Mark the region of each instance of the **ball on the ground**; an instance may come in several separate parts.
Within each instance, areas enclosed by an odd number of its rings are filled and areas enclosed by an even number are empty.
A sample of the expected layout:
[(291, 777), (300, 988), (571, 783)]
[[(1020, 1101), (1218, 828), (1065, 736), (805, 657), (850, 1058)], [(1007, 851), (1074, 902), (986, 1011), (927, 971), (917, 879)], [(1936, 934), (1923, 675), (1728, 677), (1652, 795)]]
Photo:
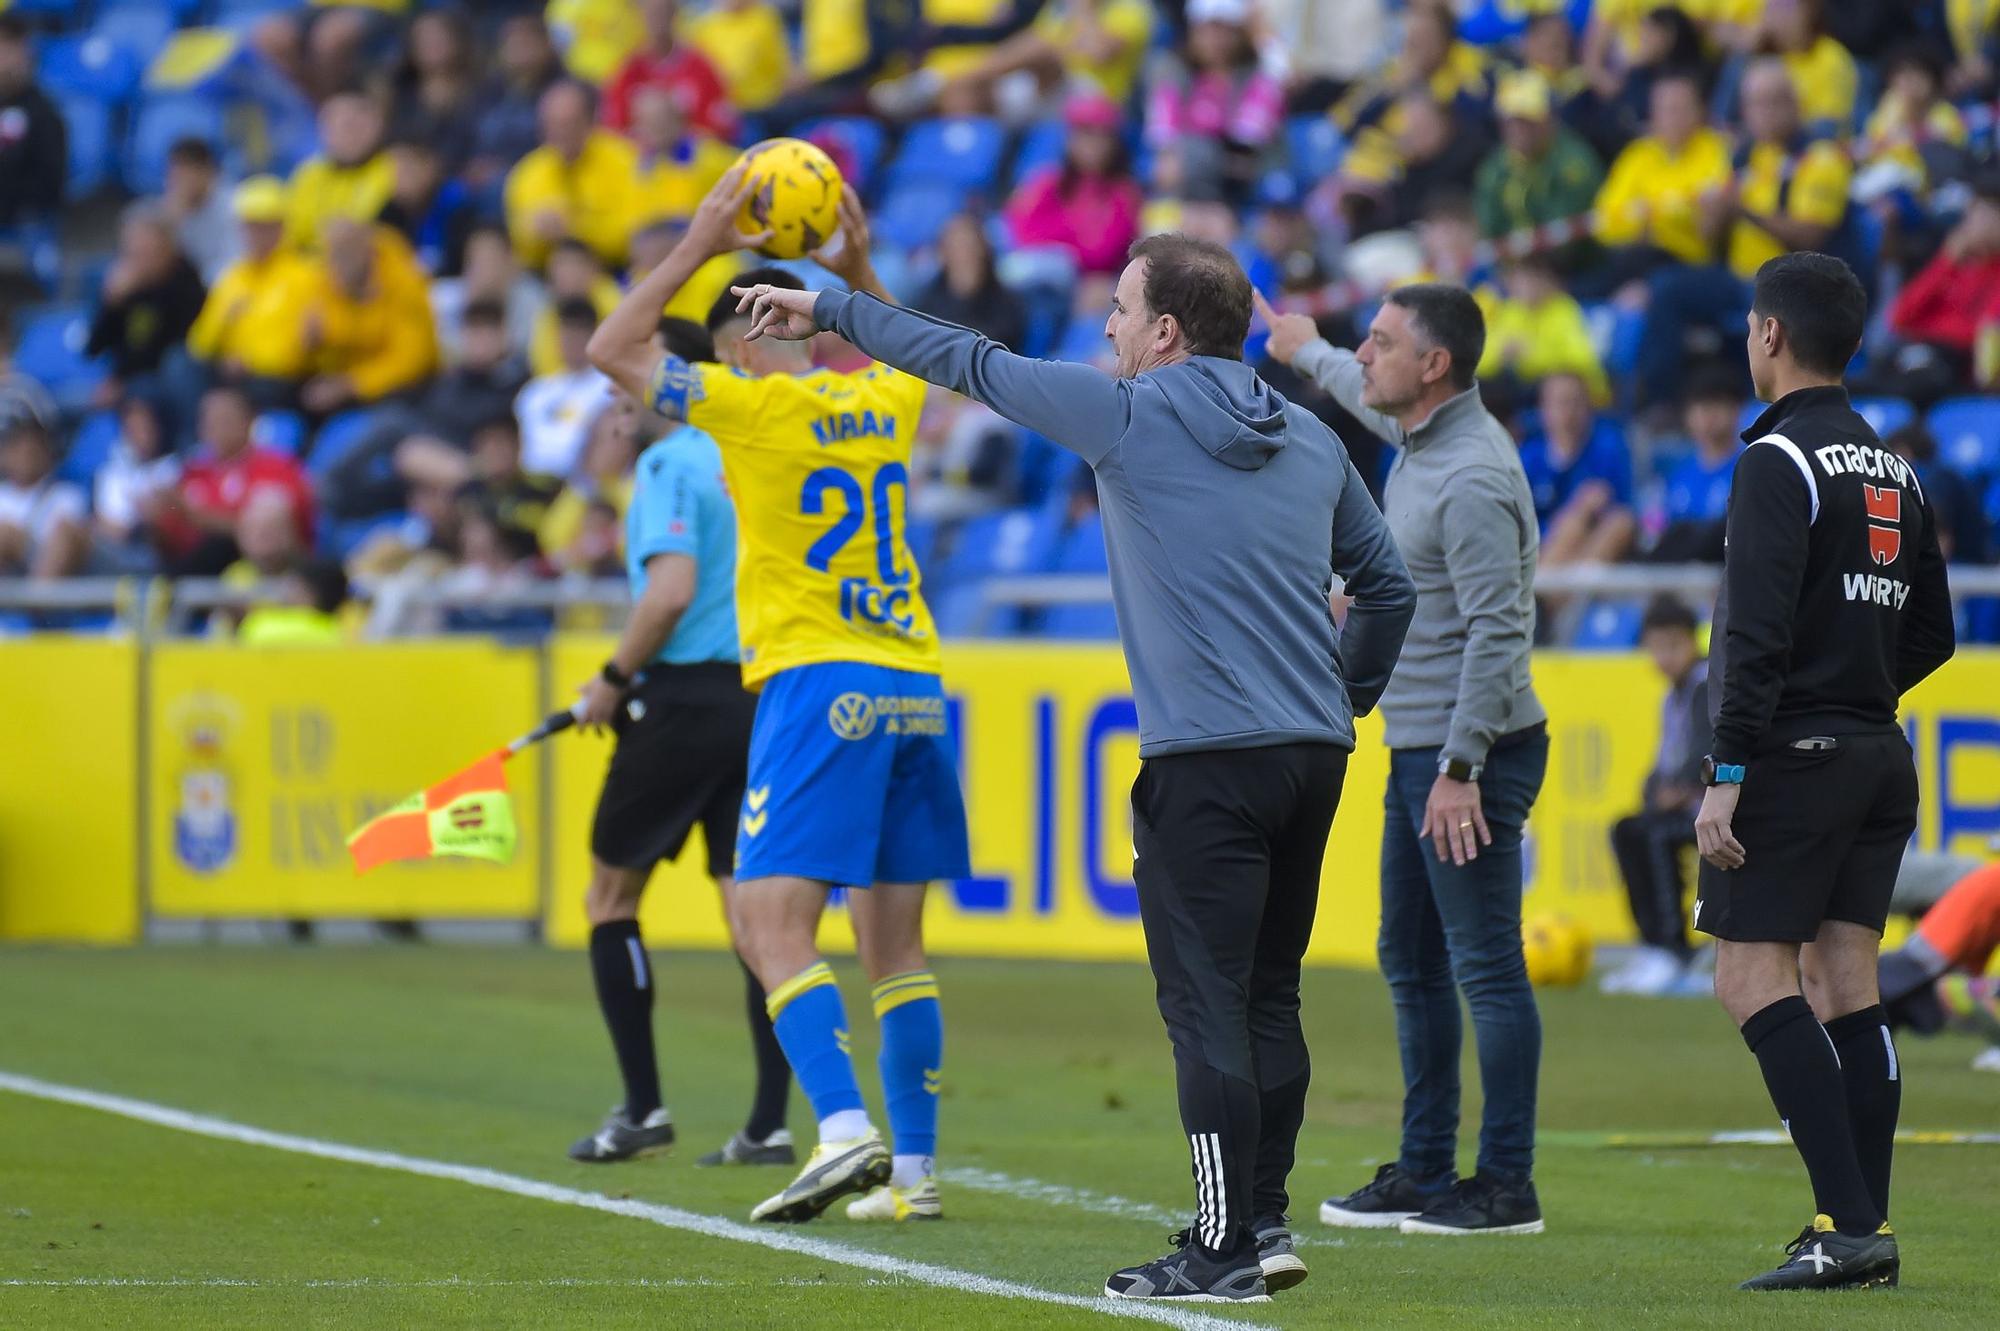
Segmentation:
[(838, 210), (844, 183), (838, 166), (822, 149), (804, 140), (786, 137), (764, 140), (745, 149), (738, 162), (747, 163), (752, 188), (736, 225), (746, 236), (769, 230), (773, 237), (758, 249), (771, 258), (790, 259), (800, 258), (819, 248), (838, 231)]
[(1561, 914), (1546, 914), (1532, 917), (1523, 923), (1523, 951), (1530, 982), (1537, 986), (1572, 986), (1581, 982), (1589, 972), (1592, 960), (1592, 944), (1588, 932), (1575, 920)]

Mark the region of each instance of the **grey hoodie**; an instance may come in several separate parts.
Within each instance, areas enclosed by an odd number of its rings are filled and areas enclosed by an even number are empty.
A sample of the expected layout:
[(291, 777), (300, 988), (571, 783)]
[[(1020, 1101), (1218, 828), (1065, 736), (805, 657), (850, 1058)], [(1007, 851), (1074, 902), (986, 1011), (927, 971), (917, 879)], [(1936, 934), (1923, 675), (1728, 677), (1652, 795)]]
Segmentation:
[[(1026, 359), (967, 329), (861, 295), (827, 290), (816, 299), (814, 319), (876, 359), (964, 395), (1078, 453), (1096, 473), (1115, 606), (1139, 714), (1141, 756), (1319, 741), (1353, 749), (1353, 716), (1370, 711), (1386, 685), (1414, 610), (1415, 590), (1389, 532), (1338, 437), (1312, 414), (1278, 396), (1243, 363), (1204, 356), (1122, 380), (1086, 365)], [(1336, 572), (1355, 601), (1337, 636), (1327, 599)]]

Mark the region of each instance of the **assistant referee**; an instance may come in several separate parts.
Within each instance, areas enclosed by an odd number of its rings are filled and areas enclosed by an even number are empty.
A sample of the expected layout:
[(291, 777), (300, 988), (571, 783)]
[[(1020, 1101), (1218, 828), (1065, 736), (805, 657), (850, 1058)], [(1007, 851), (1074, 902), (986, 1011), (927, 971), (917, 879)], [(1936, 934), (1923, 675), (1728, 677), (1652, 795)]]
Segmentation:
[[(742, 688), (734, 598), (736, 525), (716, 442), (682, 422), (640, 454), (626, 520), (625, 556), (635, 605), (610, 661), (581, 688), (580, 719), (585, 727), (610, 726), (617, 738), (592, 825), (592, 877), (585, 904), (590, 926), (590, 961), (600, 1006), (624, 1082), (625, 1097), (596, 1132), (572, 1145), (571, 1158), (592, 1163), (623, 1160), (665, 1149), (676, 1135), (661, 1093), (651, 1023), (655, 987), (638, 920), (640, 901), (656, 864), (676, 857), (697, 824), (702, 828), (709, 872), (725, 897), (732, 891), (737, 818), (745, 787), (755, 699)], [(768, 1018), (763, 989), (745, 966), (746, 1004), (757, 1068), (756, 1094), (746, 1127), (697, 1163), (790, 1165), (796, 1155), (783, 1123), (791, 1075)], [(658, 329), (666, 350), (694, 361), (713, 358), (706, 330), (686, 320), (665, 318)]]
[(1947, 661), (1955, 648), (1951, 605), (1935, 520), (1913, 467), (1881, 445), (1840, 384), (1864, 331), (1866, 295), (1840, 259), (1801, 251), (1765, 263), (1756, 276), (1746, 342), (1756, 393), (1771, 405), (1746, 432), (1728, 503), (1725, 572), (1713, 624), (1710, 680), (1715, 732), (1695, 834), (1704, 863), (1692, 921), (1718, 939), (1715, 993), (1742, 1031), (1811, 1179), (1817, 1213), (1776, 1268), (1742, 1284), (1747, 1290), (1847, 1288), (1897, 1284), (1900, 1255), (1887, 1221), (1892, 1143), (1901, 1099), (1900, 1067), (1877, 987), (1877, 954), (1903, 852), (1917, 825), (1918, 785), (1911, 749), (1896, 720), (1899, 697)]

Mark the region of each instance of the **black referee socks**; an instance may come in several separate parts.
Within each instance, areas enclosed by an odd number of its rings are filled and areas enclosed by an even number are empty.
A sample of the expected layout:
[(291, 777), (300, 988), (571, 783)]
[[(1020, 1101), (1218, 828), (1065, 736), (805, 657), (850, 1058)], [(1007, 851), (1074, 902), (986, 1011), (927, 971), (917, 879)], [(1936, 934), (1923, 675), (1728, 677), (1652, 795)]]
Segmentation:
[(1886, 1009), (1879, 1004), (1844, 1015), (1824, 1024), (1840, 1059), (1850, 1121), (1861, 1168), (1875, 1207), (1886, 1218), (1888, 1214), (1893, 1142), (1899, 1115), (1902, 1084)]
[(739, 958), (746, 984), (746, 1004), (756, 1066), (756, 1080), (752, 1109), (743, 1134), (752, 1141), (762, 1142), (784, 1127), (791, 1082), (791, 1069), (775, 1034), (766, 1004), (766, 993), (754, 974)]
[(627, 1117), (636, 1124), (662, 1105), (651, 1021), (654, 993), (649, 961), (635, 919), (595, 925), (590, 936), (590, 957), (597, 995), (625, 1084)]
[(1742, 1026), (1743, 1037), (1759, 1063), (1772, 1100), (1808, 1170), (1818, 1211), (1830, 1217), (1842, 1234), (1858, 1237), (1872, 1234), (1883, 1222), (1863, 1175), (1848, 1112), (1848, 1094), (1832, 1039), (1816, 1018), (1805, 998), (1796, 994), (1774, 1002), (1751, 1016)]

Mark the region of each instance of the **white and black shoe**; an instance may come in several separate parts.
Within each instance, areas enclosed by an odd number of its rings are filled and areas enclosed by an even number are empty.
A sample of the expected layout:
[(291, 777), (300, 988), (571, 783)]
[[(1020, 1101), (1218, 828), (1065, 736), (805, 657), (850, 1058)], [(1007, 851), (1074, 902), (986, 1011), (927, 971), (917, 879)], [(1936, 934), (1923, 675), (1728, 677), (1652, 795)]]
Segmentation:
[(1301, 1284), (1309, 1274), (1306, 1264), (1297, 1252), (1294, 1237), (1288, 1227), (1287, 1217), (1278, 1215), (1260, 1220), (1253, 1228), (1259, 1263), (1268, 1290), (1274, 1294)]
[(761, 1141), (750, 1138), (740, 1130), (719, 1148), (704, 1155), (695, 1161), (696, 1167), (715, 1167), (729, 1165), (791, 1166), (798, 1163), (793, 1140), (788, 1130), (779, 1129)]
[(891, 1180), (892, 1159), (877, 1130), (871, 1126), (863, 1136), (845, 1141), (821, 1142), (813, 1151), (801, 1173), (784, 1190), (755, 1206), (750, 1219), (760, 1222), (803, 1223), (816, 1218), (844, 1195), (865, 1194)]
[(1269, 1293), (1255, 1248), (1248, 1248), (1239, 1256), (1218, 1260), (1208, 1257), (1192, 1239), (1192, 1231), (1183, 1229), (1170, 1238), (1176, 1251), (1153, 1261), (1120, 1270), (1107, 1279), (1105, 1294), (1112, 1298), (1201, 1302), (1252, 1303), (1269, 1302)]
[(1419, 1214), (1404, 1220), (1399, 1227), (1403, 1234), (1455, 1236), (1472, 1235), (1529, 1235), (1543, 1233), (1545, 1226), (1532, 1182), (1510, 1183), (1482, 1174), (1455, 1183), (1450, 1191), (1436, 1199)]
[(621, 1106), (611, 1112), (597, 1132), (574, 1143), (569, 1149), (569, 1158), (578, 1162), (609, 1163), (645, 1157), (667, 1150), (675, 1140), (675, 1132), (669, 1113), (664, 1107), (653, 1110), (641, 1121), (634, 1122)]
[(1454, 1182), (1453, 1176), (1448, 1174), (1429, 1186), (1422, 1186), (1396, 1162), (1380, 1165), (1372, 1182), (1349, 1194), (1327, 1199), (1319, 1210), (1320, 1223), (1335, 1227), (1393, 1229), (1422, 1212), (1431, 1204), (1448, 1193)]

